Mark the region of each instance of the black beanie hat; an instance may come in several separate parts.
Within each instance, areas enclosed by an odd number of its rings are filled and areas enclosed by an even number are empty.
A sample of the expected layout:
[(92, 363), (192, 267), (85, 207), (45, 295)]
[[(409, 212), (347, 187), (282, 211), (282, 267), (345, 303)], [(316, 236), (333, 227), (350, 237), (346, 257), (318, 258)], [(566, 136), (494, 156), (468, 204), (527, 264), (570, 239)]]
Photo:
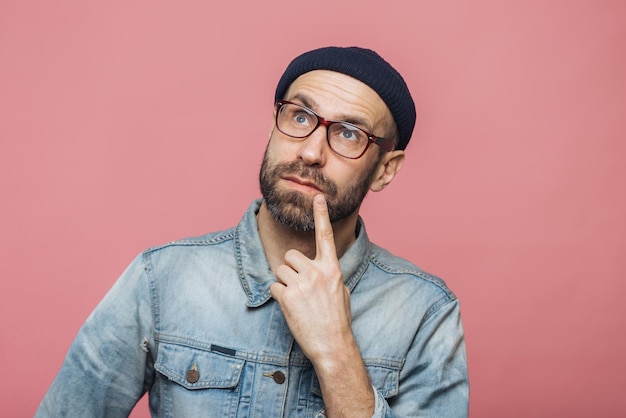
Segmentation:
[(396, 149), (405, 149), (412, 135), (416, 119), (416, 112), (414, 103), (405, 81), (395, 69), (373, 50), (357, 47), (326, 47), (307, 52), (295, 58), (288, 66), (278, 83), (275, 94), (275, 101), (283, 99), (291, 83), (304, 73), (315, 70), (330, 70), (348, 75), (366, 84), (378, 94), (388, 107), (397, 125), (399, 136)]

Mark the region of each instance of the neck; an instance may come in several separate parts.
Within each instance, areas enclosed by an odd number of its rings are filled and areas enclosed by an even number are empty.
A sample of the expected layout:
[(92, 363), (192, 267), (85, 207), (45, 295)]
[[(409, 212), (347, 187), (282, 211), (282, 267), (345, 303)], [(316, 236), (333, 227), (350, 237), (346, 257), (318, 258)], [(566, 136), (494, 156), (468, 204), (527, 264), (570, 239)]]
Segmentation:
[[(314, 259), (316, 255), (315, 231), (296, 231), (276, 221), (270, 213), (263, 201), (257, 216), (257, 222), (259, 233), (267, 259), (273, 272), (280, 265), (284, 263), (284, 255), (289, 249), (294, 249), (299, 251), (310, 259)], [(349, 249), (356, 239), (356, 227), (358, 216), (358, 209), (353, 214), (339, 221), (333, 223), (333, 232), (338, 260)]]

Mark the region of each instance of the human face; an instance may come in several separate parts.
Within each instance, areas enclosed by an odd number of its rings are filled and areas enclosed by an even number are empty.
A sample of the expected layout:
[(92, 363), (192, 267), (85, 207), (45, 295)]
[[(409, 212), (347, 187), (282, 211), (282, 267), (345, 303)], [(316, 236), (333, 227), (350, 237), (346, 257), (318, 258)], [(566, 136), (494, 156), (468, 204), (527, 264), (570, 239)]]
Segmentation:
[[(275, 220), (297, 231), (306, 231), (314, 229), (313, 212), (313, 198), (316, 194), (324, 193), (328, 205), (331, 222), (336, 222), (356, 213), (376, 174), (380, 151), (377, 146), (371, 146), (359, 160), (350, 160), (333, 153), (326, 140), (326, 128), (321, 126), (304, 140), (291, 138), (273, 129), (264, 157), (260, 175), (260, 186), (267, 207)], [(328, 119), (348, 121), (368, 131), (382, 136), (389, 123), (393, 123), (389, 111), (380, 97), (367, 85), (347, 75), (329, 71), (312, 71), (301, 76), (291, 84), (285, 99), (305, 105)]]

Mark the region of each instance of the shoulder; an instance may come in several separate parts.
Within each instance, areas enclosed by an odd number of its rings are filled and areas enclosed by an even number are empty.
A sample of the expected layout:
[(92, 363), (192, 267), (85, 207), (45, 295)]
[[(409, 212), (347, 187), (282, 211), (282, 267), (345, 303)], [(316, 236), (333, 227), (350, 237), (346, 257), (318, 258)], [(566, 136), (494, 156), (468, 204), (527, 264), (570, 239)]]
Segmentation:
[(198, 236), (181, 239), (169, 242), (162, 245), (151, 247), (142, 252), (139, 258), (147, 270), (159, 270), (164, 269), (171, 270), (172, 268), (179, 269), (185, 268), (185, 264), (196, 264), (190, 261), (195, 260), (214, 263), (218, 260), (223, 260), (229, 258), (227, 256), (233, 253), (232, 244), (235, 234), (234, 227), (226, 230), (213, 232)]
[(225, 243), (233, 240), (235, 235), (235, 228), (230, 228), (225, 230), (213, 232), (198, 236), (184, 238), (146, 249), (143, 253), (144, 256), (149, 256), (170, 251), (175, 251), (191, 247), (211, 247)]
[(393, 283), (394, 289), (409, 293), (420, 294), (422, 297), (428, 295), (430, 300), (436, 300), (443, 304), (449, 302), (456, 301), (456, 296), (451, 289), (449, 289), (444, 280), (437, 276), (425, 271), (413, 263), (401, 257), (395, 255), (383, 248), (371, 242), (370, 247), (370, 269), (374, 272), (373, 276), (378, 276), (383, 281), (387, 283)]

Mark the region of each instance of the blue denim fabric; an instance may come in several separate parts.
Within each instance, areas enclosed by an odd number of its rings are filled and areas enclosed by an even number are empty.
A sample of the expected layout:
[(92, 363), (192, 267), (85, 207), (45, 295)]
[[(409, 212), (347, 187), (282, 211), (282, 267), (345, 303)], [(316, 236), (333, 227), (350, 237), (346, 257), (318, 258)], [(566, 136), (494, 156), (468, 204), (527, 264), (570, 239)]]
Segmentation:
[[(71, 347), (61, 369), (39, 407), (36, 417), (126, 417), (143, 393), (148, 391), (151, 412), (154, 417), (309, 417), (326, 416), (320, 388), (311, 364), (291, 335), (279, 305), (270, 296), (269, 286), (275, 279), (267, 262), (259, 236), (255, 216), (261, 201), (255, 201), (236, 228), (176, 242), (148, 250), (135, 259), (83, 325)], [(351, 289), (352, 326), (376, 394), (376, 417), (466, 417), (468, 413), (468, 382), (464, 340), (458, 301), (443, 282), (369, 242), (361, 220), (357, 240), (340, 261), (346, 285)]]

